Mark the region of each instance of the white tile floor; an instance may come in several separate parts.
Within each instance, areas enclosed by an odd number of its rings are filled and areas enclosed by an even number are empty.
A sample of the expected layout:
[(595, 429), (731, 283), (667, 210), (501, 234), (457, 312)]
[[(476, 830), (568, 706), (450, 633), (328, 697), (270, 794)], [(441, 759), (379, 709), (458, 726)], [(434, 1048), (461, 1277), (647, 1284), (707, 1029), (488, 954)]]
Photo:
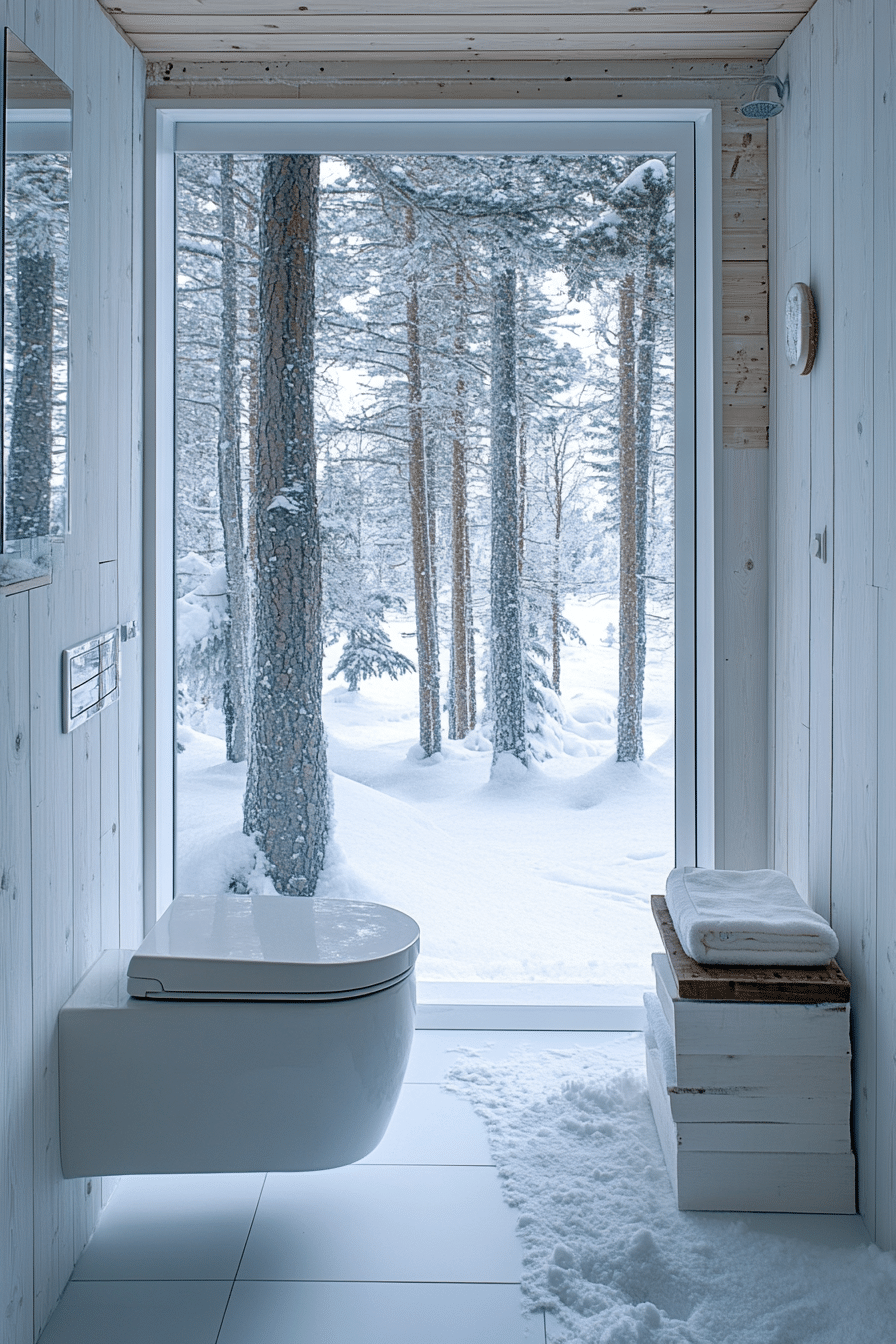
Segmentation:
[(355, 1166), (327, 1172), (124, 1178), (114, 1193), (41, 1340), (41, 1344), (365, 1344), (545, 1344), (544, 1316), (524, 1314), (519, 1285), (521, 1254), (512, 1211), (504, 1205), (483, 1125), (468, 1104), (440, 1088), (443, 1078), (460, 1051), (473, 1048), (500, 1059), (521, 1046), (535, 1049), (595, 1040), (592, 1033), (422, 1031), (417, 1034), (400, 1102), (385, 1138), (375, 1152)]
[[(360, 1164), (329, 1172), (259, 1175), (132, 1177), (121, 1180), (39, 1344), (545, 1344), (551, 1340), (551, 1318), (525, 1313), (518, 1285), (522, 1257), (513, 1214), (504, 1204), (483, 1125), (468, 1103), (442, 1090), (440, 1084), (459, 1052), (473, 1048), (497, 1060), (520, 1048), (542, 1049), (596, 1042), (594, 1033), (422, 1031), (417, 1034), (399, 1106), (381, 1146)], [(835, 1246), (865, 1245), (869, 1238), (860, 1218), (740, 1214), (754, 1229)], [(628, 1036), (600, 1032), (602, 1049), (625, 1048)]]

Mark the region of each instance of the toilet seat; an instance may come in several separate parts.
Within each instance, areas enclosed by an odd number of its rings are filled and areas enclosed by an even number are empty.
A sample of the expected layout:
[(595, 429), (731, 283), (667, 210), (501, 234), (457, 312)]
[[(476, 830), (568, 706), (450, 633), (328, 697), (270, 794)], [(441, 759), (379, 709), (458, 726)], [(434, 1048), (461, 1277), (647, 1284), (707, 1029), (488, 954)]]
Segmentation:
[(363, 901), (274, 896), (186, 895), (175, 898), (128, 963), (128, 995), (144, 999), (300, 1002), (321, 1002), (366, 996), (390, 988), (412, 974), (419, 949), (419, 926), (409, 916), (388, 906)]

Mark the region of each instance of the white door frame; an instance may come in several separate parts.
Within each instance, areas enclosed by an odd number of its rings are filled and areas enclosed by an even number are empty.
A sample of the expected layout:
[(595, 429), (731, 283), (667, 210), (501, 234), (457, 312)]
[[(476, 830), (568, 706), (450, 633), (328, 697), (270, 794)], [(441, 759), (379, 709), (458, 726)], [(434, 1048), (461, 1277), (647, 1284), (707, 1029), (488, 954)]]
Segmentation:
[(144, 600), (144, 713), (145, 927), (148, 931), (173, 896), (175, 868), (174, 383), (175, 286), (175, 154), (179, 152), (593, 152), (667, 152), (676, 154), (676, 492), (676, 862), (713, 866), (716, 831), (717, 656), (715, 611), (717, 514), (714, 457), (721, 440), (721, 305), (720, 104), (712, 102), (656, 103), (624, 108), (612, 103), (566, 103), (561, 107), (384, 100), (373, 105), (359, 101), (198, 100), (188, 103), (146, 103), (146, 254)]

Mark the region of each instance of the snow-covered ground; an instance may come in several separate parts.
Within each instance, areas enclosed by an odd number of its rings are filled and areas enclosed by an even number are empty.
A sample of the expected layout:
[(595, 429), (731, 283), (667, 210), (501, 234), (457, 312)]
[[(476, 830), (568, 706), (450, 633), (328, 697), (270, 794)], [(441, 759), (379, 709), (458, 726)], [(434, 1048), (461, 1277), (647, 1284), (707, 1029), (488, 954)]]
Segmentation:
[(506, 1060), (489, 1059), (487, 1050), (461, 1049), (446, 1086), (471, 1100), (488, 1127), (491, 1152), (523, 1245), (522, 1289), (534, 1309), (548, 1308), (548, 1338), (556, 1344), (834, 1344), (881, 1344), (896, 1338), (896, 1258), (870, 1244), (859, 1217), (683, 1213), (676, 1207), (650, 1108), (644, 1069), (643, 1036), (599, 1033), (593, 1045), (520, 1052)]
[[(588, 643), (563, 648), (563, 752), (525, 770), (514, 762), (490, 779), (491, 745), (476, 732), (462, 743), (443, 740), (442, 758), (417, 758), (417, 674), (365, 682), (357, 693), (325, 680), (324, 707), (335, 803), (335, 833), (317, 895), (368, 897), (411, 913), (421, 926), (420, 979), (445, 981), (647, 984), (652, 980), (649, 957), (660, 945), (649, 909), (649, 893), (661, 891), (674, 858), (672, 649), (652, 649), (647, 658), (644, 712), (645, 761), (639, 766), (615, 762), (618, 648), (605, 642), (608, 623), (618, 625), (616, 602), (602, 599), (589, 603), (569, 603), (566, 611)], [(183, 727), (178, 764), (178, 892), (214, 892), (272, 889), (254, 844), (240, 829), (245, 766), (226, 763), (221, 739)], [(412, 617), (391, 624), (393, 644), (413, 657)], [(325, 678), (337, 662), (339, 646), (328, 651)]]

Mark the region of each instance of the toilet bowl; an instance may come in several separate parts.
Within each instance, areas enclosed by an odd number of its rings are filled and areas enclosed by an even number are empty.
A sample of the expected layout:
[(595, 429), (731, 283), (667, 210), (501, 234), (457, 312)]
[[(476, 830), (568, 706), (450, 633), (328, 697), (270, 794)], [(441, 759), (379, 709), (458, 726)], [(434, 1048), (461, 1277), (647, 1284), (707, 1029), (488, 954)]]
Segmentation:
[(381, 1140), (397, 1101), (413, 1037), (419, 926), (402, 912), (369, 902), (281, 896), (178, 896), (137, 950), (106, 952), (81, 981), (59, 1015), (60, 1127), (62, 1166), (65, 1177), (143, 1173), (313, 1170), (346, 1165), (366, 1156)]

